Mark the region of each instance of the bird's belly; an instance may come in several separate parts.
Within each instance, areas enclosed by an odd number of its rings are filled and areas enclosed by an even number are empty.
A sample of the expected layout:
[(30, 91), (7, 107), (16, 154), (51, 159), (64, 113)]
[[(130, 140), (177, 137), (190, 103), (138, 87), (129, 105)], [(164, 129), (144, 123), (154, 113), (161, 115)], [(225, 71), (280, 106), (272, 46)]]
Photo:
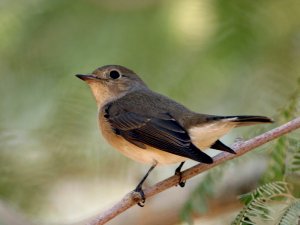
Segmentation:
[(136, 161), (141, 163), (152, 164), (156, 162), (160, 165), (176, 163), (181, 162), (186, 160), (186, 158), (173, 154), (154, 148), (150, 146), (146, 146), (146, 149), (143, 149), (131, 143), (126, 140), (121, 136), (115, 134), (106, 120), (102, 117), (100, 120), (100, 126), (102, 133), (104, 137), (108, 142), (110, 144), (119, 151), (126, 156)]
[(125, 140), (125, 143), (122, 144), (122, 146), (117, 146), (111, 143), (114, 147), (126, 156), (132, 159), (141, 163), (152, 164), (156, 162), (160, 165), (170, 164), (175, 163), (181, 162), (186, 160), (186, 158), (172, 154), (166, 152), (158, 149), (156, 149), (150, 146), (146, 146), (146, 149), (142, 149), (130, 143)]

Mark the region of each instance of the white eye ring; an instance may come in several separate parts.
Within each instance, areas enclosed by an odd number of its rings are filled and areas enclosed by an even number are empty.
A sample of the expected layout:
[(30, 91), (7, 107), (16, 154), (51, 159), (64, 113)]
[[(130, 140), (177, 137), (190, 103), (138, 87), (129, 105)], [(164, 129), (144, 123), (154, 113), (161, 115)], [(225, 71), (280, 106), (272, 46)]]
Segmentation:
[(119, 72), (120, 71), (115, 70), (111, 70), (109, 73), (109, 76), (110, 78), (115, 80), (116, 79), (120, 78), (121, 76)]

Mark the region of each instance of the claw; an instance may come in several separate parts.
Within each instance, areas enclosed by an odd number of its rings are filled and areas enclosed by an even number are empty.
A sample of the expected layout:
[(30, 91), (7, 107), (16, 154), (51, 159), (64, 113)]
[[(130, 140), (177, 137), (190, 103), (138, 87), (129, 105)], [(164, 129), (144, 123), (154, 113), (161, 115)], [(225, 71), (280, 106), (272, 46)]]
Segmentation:
[(142, 200), (141, 201), (137, 203), (140, 207), (144, 207), (145, 206), (145, 202), (146, 200), (144, 192), (141, 187), (138, 186), (134, 191), (140, 194)]
[(186, 182), (187, 181), (183, 181), (182, 178), (182, 174), (181, 169), (184, 163), (185, 162), (181, 162), (181, 163), (177, 169), (175, 171), (175, 175), (179, 177), (179, 181), (177, 185), (175, 186), (179, 185), (180, 187), (184, 187)]
[(187, 181), (181, 181), (180, 179), (179, 186), (183, 188), (185, 186), (186, 182)]
[(179, 181), (177, 185), (176, 186), (178, 185), (183, 188), (185, 185), (186, 181), (183, 181), (182, 178), (182, 172), (177, 171), (176, 170), (175, 175), (179, 177)]
[(139, 205), (137, 206), (144, 207), (145, 205), (145, 200), (141, 200), (143, 201), (136, 203)]

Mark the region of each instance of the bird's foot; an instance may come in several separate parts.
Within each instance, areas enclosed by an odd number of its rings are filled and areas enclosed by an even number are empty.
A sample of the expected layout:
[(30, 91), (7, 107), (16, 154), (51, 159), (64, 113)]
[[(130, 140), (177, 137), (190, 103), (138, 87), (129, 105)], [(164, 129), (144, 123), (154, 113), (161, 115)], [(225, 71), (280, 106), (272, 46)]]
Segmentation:
[(140, 207), (144, 207), (146, 198), (145, 197), (144, 190), (143, 192), (142, 186), (149, 174), (156, 166), (157, 164), (156, 160), (153, 165), (152, 165), (148, 171), (139, 183), (135, 189), (134, 192), (139, 194), (140, 195), (136, 198), (134, 198), (134, 199), (139, 202), (137, 203)]
[(182, 180), (182, 172), (180, 171), (175, 171), (175, 175), (179, 177), (179, 181), (177, 185), (176, 186), (178, 185), (183, 188), (185, 186), (186, 182), (185, 180)]
[(141, 186), (137, 186), (135, 190), (133, 191), (137, 193), (138, 193), (141, 199), (137, 204), (138, 206), (143, 207), (145, 206), (145, 202), (146, 200), (144, 192)]
[(186, 181), (183, 181), (182, 178), (182, 174), (181, 169), (183, 165), (185, 162), (181, 162), (179, 166), (177, 167), (175, 171), (175, 175), (179, 177), (179, 180), (178, 185), (183, 188), (185, 185)]

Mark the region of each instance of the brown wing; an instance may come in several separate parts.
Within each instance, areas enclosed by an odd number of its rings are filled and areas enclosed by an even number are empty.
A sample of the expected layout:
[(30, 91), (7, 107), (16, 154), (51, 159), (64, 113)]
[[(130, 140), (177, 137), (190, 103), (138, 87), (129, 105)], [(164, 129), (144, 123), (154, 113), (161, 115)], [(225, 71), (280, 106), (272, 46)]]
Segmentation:
[(212, 163), (213, 161), (211, 157), (201, 151), (195, 146), (193, 145), (187, 132), (178, 122), (167, 113), (163, 113), (156, 117), (143, 115), (138, 113), (125, 111), (116, 113), (110, 113), (109, 107), (106, 111), (106, 118), (116, 133), (120, 135), (128, 141), (137, 146), (143, 148), (147, 145), (174, 154), (192, 159), (199, 162), (208, 163)]

